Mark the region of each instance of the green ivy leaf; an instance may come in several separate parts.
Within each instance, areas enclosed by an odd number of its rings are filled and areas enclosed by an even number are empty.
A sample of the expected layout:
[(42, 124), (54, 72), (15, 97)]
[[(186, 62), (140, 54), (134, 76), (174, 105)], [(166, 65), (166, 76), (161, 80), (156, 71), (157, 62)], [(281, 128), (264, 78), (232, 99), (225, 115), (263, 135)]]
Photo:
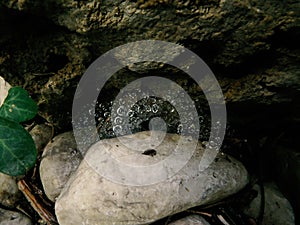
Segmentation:
[(33, 167), (36, 161), (37, 153), (35, 145), (33, 140), (29, 133), (19, 124), (17, 123), (0, 117), (0, 172), (13, 176), (24, 175), (29, 169)]
[(8, 95), (4, 101), (4, 102), (0, 109), (0, 117), (2, 117), (12, 121), (19, 122), (23, 122), (33, 118), (37, 113), (38, 108), (37, 105), (33, 99), (28, 95), (27, 91), (20, 87), (13, 87), (9, 89)]

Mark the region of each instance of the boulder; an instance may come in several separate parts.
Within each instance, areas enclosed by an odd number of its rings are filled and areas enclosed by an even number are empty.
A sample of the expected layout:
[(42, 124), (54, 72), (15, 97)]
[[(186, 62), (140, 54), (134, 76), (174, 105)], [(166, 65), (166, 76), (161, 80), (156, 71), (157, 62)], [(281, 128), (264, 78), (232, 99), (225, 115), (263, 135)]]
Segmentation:
[[(180, 44), (198, 54), (211, 68), (220, 82), (230, 113), (229, 118), (233, 125), (245, 127), (245, 131), (256, 132), (255, 128), (263, 125), (265, 129), (275, 130), (278, 123), (272, 123), (278, 118), (286, 118), (292, 125), (296, 120), (289, 115), (299, 106), (298, 96), (299, 92), (299, 15), (297, 11), (299, 4), (297, 0), (292, 0), (287, 3), (279, 0), (254, 1), (250, 2), (233, 0), (185, 1), (181, 0), (167, 1), (148, 0), (144, 1), (77, 1), (73, 0), (59, 1), (46, 0), (42, 2), (6, 0), (0, 6), (0, 21), (3, 34), (0, 39), (3, 54), (0, 56), (1, 74), (10, 84), (25, 86), (38, 102), (40, 113), (46, 120), (60, 128), (67, 129), (71, 127), (71, 112), (73, 95), (81, 76), (95, 59), (115, 47), (129, 42), (146, 39), (167, 41)], [(105, 95), (112, 97), (122, 87), (138, 77), (132, 70), (136, 72), (138, 64), (121, 72), (108, 88)], [(188, 90), (192, 97), (198, 97), (200, 91), (197, 84), (193, 84), (185, 77), (180, 77), (173, 73), (163, 73), (161, 67), (156, 74), (164, 77), (168, 74)], [(150, 70), (152, 66), (146, 63)], [(145, 51), (152, 48), (148, 46)]]
[(260, 1), (248, 2), (233, 0), (222, 1), (218, 0), (202, 1), (188, 1), (181, 0), (167, 1), (150, 0), (130, 1), (121, 0), (115, 1), (101, 1), (93, 0), (80, 2), (71, 0), (63, 1), (55, 1), (47, 0), (39, 3), (33, 0), (21, 1), (8, 0), (3, 3), (6, 7), (45, 17), (57, 24), (79, 33), (89, 33), (96, 34), (97, 43), (102, 50), (106, 51), (114, 47), (134, 40), (153, 39), (187, 43), (193, 48), (197, 48), (208, 53), (206, 57), (213, 58), (217, 62), (224, 65), (236, 64), (244, 60), (246, 56), (269, 49), (271, 45), (269, 38), (273, 36), (275, 32), (283, 32), (297, 26), (297, 20), (298, 16), (296, 12), (298, 1), (294, 0), (287, 3), (280, 1)]

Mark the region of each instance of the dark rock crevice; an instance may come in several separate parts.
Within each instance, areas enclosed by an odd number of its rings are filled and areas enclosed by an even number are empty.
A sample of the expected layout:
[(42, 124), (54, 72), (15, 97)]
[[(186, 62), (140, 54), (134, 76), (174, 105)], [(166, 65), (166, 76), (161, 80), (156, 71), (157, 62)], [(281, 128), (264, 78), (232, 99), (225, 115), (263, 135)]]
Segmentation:
[[(295, 14), (299, 5), (296, 1), (251, 1), (247, 3), (238, 1), (227, 1), (223, 4), (219, 1), (191, 1), (187, 6), (180, 0), (162, 3), (155, 1), (146, 1), (144, 6), (135, 2), (131, 3), (122, 1), (113, 2), (107, 1), (100, 3), (93, 1), (69, 1), (65, 3), (27, 1), (23, 3), (12, 1), (2, 1), (1, 13), (2, 35), (0, 39), (1, 49), (1, 74), (14, 85), (20, 85), (26, 87), (39, 103), (42, 115), (64, 130), (66, 112), (62, 109), (56, 109), (61, 105), (71, 105), (72, 95), (80, 78), (88, 66), (99, 56), (112, 48), (130, 41), (152, 38), (176, 42), (194, 51), (207, 62), (218, 78), (223, 89), (229, 110), (233, 109), (233, 115), (242, 114), (241, 118), (251, 117), (262, 106), (269, 108), (264, 115), (271, 113), (281, 117), (281, 107), (275, 106), (282, 104), (283, 108), (299, 104), (296, 97), (299, 93), (299, 17)], [(123, 85), (135, 78), (136, 74), (131, 76), (123, 76)], [(178, 80), (182, 79), (189, 86), (185, 79), (177, 75)], [(262, 125), (260, 120), (252, 126)], [(117, 86), (116, 91), (120, 88), (119, 84), (112, 84)], [(55, 115), (58, 110), (61, 116)], [(285, 118), (290, 117), (286, 113)]]

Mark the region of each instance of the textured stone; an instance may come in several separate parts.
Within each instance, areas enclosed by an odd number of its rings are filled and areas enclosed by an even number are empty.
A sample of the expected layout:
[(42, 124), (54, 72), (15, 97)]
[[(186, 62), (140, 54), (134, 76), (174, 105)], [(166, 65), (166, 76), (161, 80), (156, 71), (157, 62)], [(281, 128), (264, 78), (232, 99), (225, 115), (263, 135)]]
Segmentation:
[(60, 193), (65, 184), (68, 180), (71, 174), (75, 171), (79, 164), (82, 158), (80, 153), (77, 149), (77, 146), (72, 132), (66, 132), (55, 137), (45, 148), (43, 153), (42, 160), (40, 166), (40, 175), (41, 179), (45, 192), (47, 196), (51, 201), (55, 201), (56, 198)]
[[(99, 1), (95, 0), (83, 1), (57, 1), (47, 0), (40, 3), (33, 0), (22, 1), (4, 0), (0, 11), (0, 23), (4, 34), (0, 38), (2, 53), (0, 57), (0, 73), (13, 85), (25, 86), (39, 103), (40, 114), (50, 122), (64, 129), (71, 125), (70, 110), (74, 91), (81, 76), (93, 60), (114, 47), (133, 41), (148, 39), (163, 40), (181, 44), (197, 53), (212, 69), (219, 80), (227, 102), (233, 104), (227, 107), (232, 113), (231, 121), (237, 118), (247, 122), (245, 127), (254, 124), (254, 127), (264, 124), (274, 130), (272, 126), (275, 117), (284, 117), (289, 119), (294, 106), (299, 104), (297, 96), (299, 92), (299, 16), (299, 2), (295, 0), (286, 3), (279, 0), (253, 1), (249, 2), (233, 0), (220, 1), (216, 0), (187, 2), (182, 0), (168, 1)], [(185, 88), (190, 91), (192, 96), (199, 96), (199, 87), (183, 78), (178, 78)], [(261, 105), (273, 105), (267, 113), (275, 116), (265, 124), (265, 115), (254, 113), (261, 110)], [(127, 84), (130, 79), (127, 71), (120, 74), (119, 83)], [(115, 83), (112, 88), (121, 88)], [(164, 76), (159, 69), (157, 75)], [(109, 88), (108, 96), (114, 91)], [(128, 69), (136, 70), (136, 65)]]
[[(264, 183), (265, 195), (265, 202), (264, 215), (262, 225), (278, 224), (283, 225), (295, 225), (295, 220), (293, 210), (289, 202), (282, 194), (278, 189), (276, 185), (272, 183)], [(251, 217), (256, 218), (259, 214), (260, 210), (261, 198), (260, 189), (257, 184), (254, 189), (256, 189), (259, 193), (258, 195), (245, 210), (244, 212)]]
[[(160, 144), (156, 149), (156, 154), (142, 154), (143, 146), (143, 141), (150, 136), (150, 132), (146, 131), (129, 136), (125, 136), (125, 140), (134, 142), (132, 147), (141, 147), (137, 152), (127, 148), (116, 138), (103, 140), (93, 145), (88, 151), (77, 170), (70, 179), (56, 202), (55, 209), (58, 220), (60, 225), (91, 224), (123, 224), (146, 224), (167, 216), (194, 206), (210, 203), (219, 200), (236, 192), (242, 188), (247, 184), (248, 180), (247, 172), (241, 163), (230, 157), (220, 154), (207, 169), (202, 172), (199, 171), (199, 161), (203, 152), (203, 147), (199, 143), (192, 158), (188, 161), (187, 151), (190, 146), (188, 143), (194, 141), (188, 137), (184, 138), (185, 142), (184, 149), (180, 155), (181, 159), (171, 162), (172, 166), (182, 163), (182, 161), (187, 159), (186, 164), (178, 173), (160, 182), (142, 186), (143, 183), (148, 181), (148, 175), (152, 172), (140, 173), (140, 170), (131, 170), (126, 175), (126, 167), (121, 167), (119, 173), (117, 168), (101, 157), (103, 152), (108, 151), (117, 159), (127, 164), (139, 166), (157, 163), (175, 151), (179, 135), (167, 134), (162, 144), (154, 138), (152, 145)], [(139, 185), (131, 185), (125, 182), (124, 184), (111, 181), (115, 177), (110, 177), (112, 173), (117, 174), (115, 178), (119, 176), (123, 177), (127, 175), (132, 176)], [(165, 173), (172, 174), (173, 170), (166, 166), (161, 170), (157, 170), (156, 177), (160, 176)], [(105, 167), (109, 169), (108, 173), (104, 172)], [(101, 171), (97, 172), (97, 166)], [(160, 135), (160, 132), (153, 133)], [(104, 176), (100, 175), (101, 172)]]
[[(204, 40), (211, 40), (215, 46), (220, 46), (220, 50), (216, 59), (225, 64), (237, 63), (241, 61), (243, 56), (251, 55), (255, 52), (269, 49), (270, 47), (268, 40), (275, 32), (288, 30), (289, 28), (297, 26), (297, 17), (296, 8), (299, 7), (298, 1), (289, 1), (289, 5), (281, 1), (255, 1), (249, 2), (233, 0), (221, 1), (219, 0), (187, 2), (182, 0), (168, 1), (156, 1), (152, 0), (144, 1), (126, 1), (122, 0), (114, 1), (102, 1), (94, 0), (79, 2), (71, 0), (54, 2), (49, 0), (42, 3), (38, 3), (32, 0), (28, 1), (21, 1), (7, 0), (3, 3), (8, 7), (23, 11), (45, 16), (54, 22), (69, 29), (81, 33), (94, 32), (98, 32), (99, 40), (106, 36), (106, 40), (111, 40), (111, 41), (103, 43), (109, 48), (134, 40), (149, 39), (156, 39), (176, 42), (184, 40), (188, 40), (195, 45)], [(219, 43), (223, 40), (227, 41), (224, 43)]]
[(21, 194), (18, 189), (17, 183), (16, 182), (16, 178), (12, 177), (2, 173), (0, 173), (0, 203), (5, 206), (10, 207), (14, 207), (15, 205), (15, 204), (21, 196)]
[(0, 225), (32, 225), (32, 223), (30, 219), (24, 215), (20, 213), (6, 210), (0, 208)]

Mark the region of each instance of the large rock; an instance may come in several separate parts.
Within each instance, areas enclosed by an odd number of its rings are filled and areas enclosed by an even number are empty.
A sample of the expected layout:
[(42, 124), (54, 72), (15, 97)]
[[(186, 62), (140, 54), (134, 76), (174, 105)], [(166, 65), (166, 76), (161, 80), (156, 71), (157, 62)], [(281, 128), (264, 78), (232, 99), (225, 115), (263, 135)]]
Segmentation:
[(77, 148), (76, 142), (72, 132), (66, 132), (55, 137), (45, 148), (42, 156), (42, 160), (40, 166), (40, 175), (44, 190), (47, 196), (51, 201), (55, 201), (56, 197), (59, 195), (65, 184), (68, 180), (70, 176), (77, 168), (82, 158), (80, 153)]
[[(194, 140), (187, 137), (182, 139), (185, 140), (184, 151), (180, 151), (180, 155), (175, 149), (180, 135), (172, 134), (167, 134), (161, 145), (159, 139), (153, 139), (152, 145), (158, 147), (149, 151), (143, 151), (143, 142), (150, 136), (150, 132), (146, 131), (129, 136), (125, 136), (125, 143), (131, 143), (136, 151), (126, 147), (116, 138), (103, 140), (93, 145), (88, 151), (77, 170), (68, 182), (56, 202), (55, 209), (58, 220), (61, 225), (86, 224), (129, 224), (146, 224), (167, 216), (194, 206), (210, 203), (219, 200), (236, 192), (245, 186), (248, 181), (247, 172), (241, 163), (228, 156), (220, 154), (207, 169), (201, 172), (199, 170), (199, 163), (204, 150), (202, 145), (198, 145), (191, 159), (189, 161), (188, 150)], [(172, 175), (164, 180), (148, 183), (152, 176), (153, 168), (143, 170), (140, 166), (157, 165), (169, 155), (179, 154), (180, 158), (164, 166), (154, 173), (155, 177), (163, 177), (164, 174)], [(120, 168), (115, 164), (103, 157), (102, 153), (109, 151), (116, 160), (131, 165), (137, 166), (135, 170), (130, 170), (126, 174), (126, 166)], [(176, 174), (172, 176), (174, 172), (173, 167), (184, 162), (184, 167)], [(160, 131), (151, 134), (161, 135)]]
[[(135, 40), (150, 39), (157, 39), (175, 42), (184, 41), (189, 42), (192, 47), (199, 47), (204, 50), (217, 54), (215, 60), (224, 65), (235, 64), (242, 61), (243, 57), (251, 55), (258, 51), (267, 50), (270, 46), (269, 39), (276, 32), (285, 31), (298, 25), (296, 9), (299, 5), (297, 0), (289, 1), (288, 4), (281, 1), (255, 1), (251, 2), (232, 0), (222, 1), (218, 0), (204, 1), (191, 1), (187, 2), (183, 0), (167, 1), (150, 0), (144, 1), (102, 1), (92, 0), (79, 2), (71, 0), (63, 1), (54, 1), (48, 0), (38, 4), (35, 0), (23, 1), (5, 0), (4, 4), (8, 7), (23, 11), (45, 16), (57, 24), (66, 27), (70, 30), (82, 33), (97, 32), (98, 44), (106, 50), (124, 43)], [(202, 41), (208, 41), (212, 48), (207, 48)], [(101, 40), (105, 38), (105, 43)]]
[[(252, 124), (254, 128), (263, 124), (267, 128), (274, 130), (274, 119), (279, 117), (291, 119), (290, 114), (299, 102), (297, 96), (299, 92), (299, 13), (299, 1), (292, 0), (287, 3), (280, 0), (253, 1), (249, 2), (233, 0), (185, 1), (181, 0), (167, 1), (150, 0), (146, 1), (98, 1), (94, 0), (84, 1), (67, 0), (63, 1), (46, 0), (42, 2), (31, 0), (25, 1), (5, 0), (1, 3), (8, 8), (0, 8), (0, 23), (4, 34), (0, 38), (2, 53), (0, 57), (0, 73), (13, 85), (25, 86), (39, 103), (40, 114), (50, 122), (61, 128), (71, 125), (70, 111), (74, 91), (81, 76), (93, 60), (112, 48), (131, 41), (147, 39), (163, 40), (181, 44), (196, 52), (212, 68), (219, 80), (227, 102), (231, 103), (228, 108), (231, 112), (230, 121), (240, 119), (236, 124), (244, 123), (243, 127), (253, 133), (248, 127)], [(122, 72), (112, 87), (118, 89), (117, 83), (127, 84), (130, 79), (128, 71)], [(179, 82), (185, 83), (184, 88), (199, 95), (199, 87), (182, 78), (178, 78)], [(107, 89), (108, 96), (115, 94), (113, 89)], [(265, 114), (257, 114), (256, 111), (265, 111), (270, 106)], [(157, 74), (163, 76), (160, 69)], [(266, 124), (264, 118), (270, 118)], [(61, 105), (67, 106), (62, 109)]]

